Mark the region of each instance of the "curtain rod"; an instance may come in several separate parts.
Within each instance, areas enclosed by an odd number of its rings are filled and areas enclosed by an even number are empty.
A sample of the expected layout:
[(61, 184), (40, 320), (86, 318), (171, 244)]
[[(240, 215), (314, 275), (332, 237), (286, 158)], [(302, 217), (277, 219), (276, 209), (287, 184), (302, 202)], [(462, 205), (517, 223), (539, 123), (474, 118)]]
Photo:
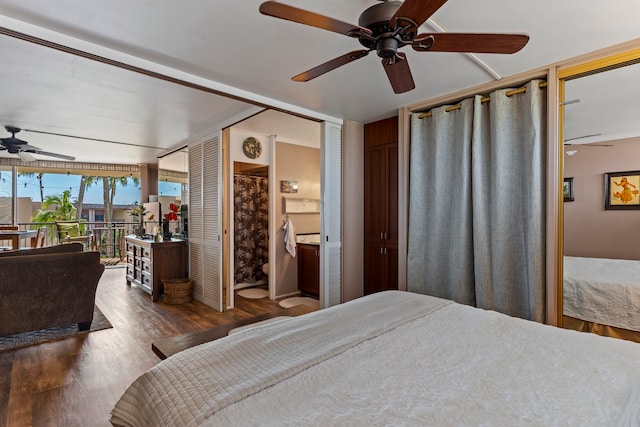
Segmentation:
[[(525, 93), (527, 89), (526, 87), (520, 87), (522, 88), (512, 90), (505, 93), (507, 97), (509, 97), (516, 94)], [(461, 104), (457, 104), (452, 106), (445, 109), (445, 112), (450, 112), (461, 108)], [(431, 111), (418, 115), (418, 118), (421, 119), (432, 116), (432, 112)], [(487, 97), (483, 97), (481, 100), (481, 103), (489, 102), (491, 98)], [(539, 85), (540, 88), (546, 88), (548, 84), (545, 82), (541, 82)]]
[(234, 175), (248, 176), (255, 177), (267, 177), (269, 173), (265, 172), (258, 172), (238, 171), (234, 171)]

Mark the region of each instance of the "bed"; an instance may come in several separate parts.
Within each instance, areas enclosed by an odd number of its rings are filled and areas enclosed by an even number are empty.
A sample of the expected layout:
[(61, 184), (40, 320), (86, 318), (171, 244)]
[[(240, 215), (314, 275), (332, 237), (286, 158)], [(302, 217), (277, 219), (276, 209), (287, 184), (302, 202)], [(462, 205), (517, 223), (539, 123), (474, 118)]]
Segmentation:
[(112, 411), (111, 424), (124, 426), (355, 425), (543, 425), (548, 426), (637, 425), (640, 412), (640, 344), (552, 327), (427, 296), (388, 290), (331, 308), (248, 329), (233, 335), (183, 351), (161, 362), (138, 378), (125, 392)]
[(586, 322), (578, 329), (587, 330), (594, 327), (594, 332), (602, 331), (607, 332), (607, 326), (615, 333), (617, 328), (622, 330), (617, 332), (628, 335), (628, 339), (640, 342), (640, 261), (615, 259), (574, 257), (564, 256), (563, 314), (579, 321)]

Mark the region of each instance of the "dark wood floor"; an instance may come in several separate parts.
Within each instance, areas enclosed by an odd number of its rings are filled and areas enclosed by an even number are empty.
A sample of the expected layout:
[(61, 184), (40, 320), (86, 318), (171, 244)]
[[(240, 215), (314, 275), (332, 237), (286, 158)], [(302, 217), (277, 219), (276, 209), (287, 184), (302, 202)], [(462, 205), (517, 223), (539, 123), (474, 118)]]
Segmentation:
[(168, 305), (161, 302), (152, 303), (149, 295), (134, 287), (126, 287), (124, 268), (108, 268), (104, 273), (97, 290), (96, 304), (110, 321), (114, 328), (94, 332), (8, 352), (0, 352), (0, 426), (109, 426), (109, 412), (129, 384), (141, 374), (160, 361), (151, 348), (151, 342), (162, 338), (204, 329), (279, 309), (277, 302), (266, 299), (252, 300), (236, 297), (236, 308), (224, 313), (219, 313), (197, 302), (178, 305)]

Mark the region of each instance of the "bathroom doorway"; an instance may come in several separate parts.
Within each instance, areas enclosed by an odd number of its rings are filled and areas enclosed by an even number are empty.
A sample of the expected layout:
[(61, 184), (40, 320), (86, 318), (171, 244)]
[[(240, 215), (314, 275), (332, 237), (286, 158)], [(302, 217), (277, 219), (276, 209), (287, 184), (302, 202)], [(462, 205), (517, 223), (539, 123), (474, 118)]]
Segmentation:
[[(296, 296), (304, 292), (299, 286), (298, 270), (299, 254), (295, 250), (295, 255), (287, 250), (286, 230), (292, 230), (297, 243), (297, 236), (323, 236), (317, 246), (319, 278), (318, 305), (329, 306), (340, 302), (341, 294), (340, 242), (341, 160), (341, 127), (332, 124), (313, 121), (271, 110), (267, 110), (248, 119), (223, 130), (223, 202), (223, 292), (225, 296), (224, 306), (227, 310), (235, 307), (234, 301), (241, 290), (236, 291), (235, 264), (236, 259), (234, 227), (234, 171), (252, 174), (262, 167), (264, 175), (268, 175), (268, 245), (268, 266), (266, 276), (262, 278), (268, 282), (268, 300), (274, 301)], [(323, 204), (319, 203), (323, 189), (329, 193)], [(290, 220), (295, 226), (285, 229), (286, 219)], [(260, 279), (256, 276), (256, 282), (240, 279), (239, 283), (257, 283)], [(322, 164), (328, 172), (321, 175)], [(302, 210), (295, 208), (296, 203), (303, 206)], [(286, 207), (290, 201), (293, 209)], [(309, 206), (318, 206), (310, 211)], [(326, 221), (323, 226), (323, 214)]]
[(233, 187), (233, 249), (234, 263), (233, 275), (234, 291), (251, 288), (251, 291), (245, 291), (256, 295), (261, 292), (268, 296), (269, 227), (269, 166), (234, 162)]

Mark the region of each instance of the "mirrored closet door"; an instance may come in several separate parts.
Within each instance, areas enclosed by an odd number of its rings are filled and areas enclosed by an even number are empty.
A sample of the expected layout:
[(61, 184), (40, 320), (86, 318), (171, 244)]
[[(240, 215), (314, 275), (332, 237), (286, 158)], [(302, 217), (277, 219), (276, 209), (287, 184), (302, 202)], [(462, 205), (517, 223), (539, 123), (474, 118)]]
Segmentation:
[(561, 80), (562, 105), (560, 110), (563, 146), (563, 246), (562, 323), (565, 328), (640, 341), (640, 100), (640, 66), (635, 58), (622, 64), (609, 64), (595, 63), (576, 68), (575, 74), (567, 76)]

